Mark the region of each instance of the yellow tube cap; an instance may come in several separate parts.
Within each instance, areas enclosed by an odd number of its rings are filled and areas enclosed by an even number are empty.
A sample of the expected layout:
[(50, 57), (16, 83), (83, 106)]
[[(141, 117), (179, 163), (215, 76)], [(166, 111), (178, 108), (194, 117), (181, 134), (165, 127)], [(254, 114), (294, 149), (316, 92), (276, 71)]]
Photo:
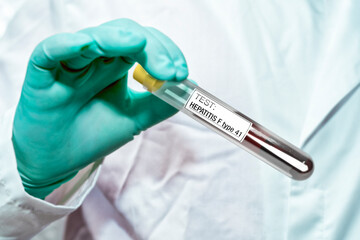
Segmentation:
[(148, 91), (153, 92), (157, 91), (164, 83), (164, 81), (161, 81), (154, 78), (148, 73), (146, 71), (140, 64), (138, 64), (135, 69), (133, 74), (133, 78), (147, 88)]

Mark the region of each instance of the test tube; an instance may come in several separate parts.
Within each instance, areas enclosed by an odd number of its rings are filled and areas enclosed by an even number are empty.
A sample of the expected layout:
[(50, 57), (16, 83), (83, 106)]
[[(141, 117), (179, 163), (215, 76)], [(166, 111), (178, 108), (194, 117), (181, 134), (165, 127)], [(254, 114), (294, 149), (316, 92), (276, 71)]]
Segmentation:
[(134, 71), (133, 78), (139, 82), (149, 91), (161, 99), (197, 121), (253, 155), (294, 180), (304, 180), (310, 177), (313, 172), (314, 165), (310, 156), (302, 150), (273, 133), (264, 127), (222, 101), (187, 79), (180, 82), (172, 81), (163, 81), (155, 79), (143, 69), (141, 65), (137, 65)]

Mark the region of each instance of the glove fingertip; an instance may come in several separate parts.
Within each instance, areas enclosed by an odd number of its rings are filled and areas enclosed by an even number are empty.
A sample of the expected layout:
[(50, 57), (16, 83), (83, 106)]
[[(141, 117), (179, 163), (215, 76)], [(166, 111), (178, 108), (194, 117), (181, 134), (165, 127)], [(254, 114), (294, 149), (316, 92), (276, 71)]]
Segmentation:
[(176, 75), (176, 80), (178, 81), (182, 81), (186, 79), (188, 77), (189, 73), (187, 68), (181, 68), (177, 70)]
[(167, 56), (163, 55), (158, 55), (160, 56), (157, 56), (154, 62), (147, 62), (144, 66), (144, 67), (149, 73), (151, 75), (155, 78), (161, 80), (172, 80), (176, 78), (176, 69), (174, 64), (172, 60)]

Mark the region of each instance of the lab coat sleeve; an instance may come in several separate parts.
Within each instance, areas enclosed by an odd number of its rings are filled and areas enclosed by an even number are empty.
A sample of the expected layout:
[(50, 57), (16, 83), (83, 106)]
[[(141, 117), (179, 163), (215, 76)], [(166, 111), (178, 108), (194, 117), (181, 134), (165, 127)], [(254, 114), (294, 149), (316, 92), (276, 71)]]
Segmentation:
[(100, 171), (100, 167), (96, 164), (85, 171), (81, 171), (74, 179), (58, 188), (45, 200), (43, 200), (33, 197), (25, 192), (19, 175), (17, 169), (16, 160), (11, 139), (12, 135), (12, 130), (15, 108), (7, 111), (0, 119), (0, 207), (0, 239), (28, 239), (35, 235), (50, 223), (70, 213), (80, 206), (84, 199), (93, 187)]

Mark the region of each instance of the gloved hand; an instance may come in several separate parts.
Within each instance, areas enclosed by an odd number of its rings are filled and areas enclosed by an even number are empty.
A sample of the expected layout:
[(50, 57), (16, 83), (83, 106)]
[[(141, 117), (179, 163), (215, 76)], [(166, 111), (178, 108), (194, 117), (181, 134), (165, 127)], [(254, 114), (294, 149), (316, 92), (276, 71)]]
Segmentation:
[(57, 34), (42, 41), (34, 50), (29, 62), (20, 100), (17, 107), (13, 128), (13, 144), (17, 160), (18, 168), (25, 190), (35, 197), (44, 198), (56, 188), (70, 179), (83, 167), (105, 156), (131, 140), (133, 136), (176, 113), (175, 109), (151, 94), (135, 92), (127, 87), (127, 73), (134, 62), (138, 62), (153, 76), (162, 80), (184, 80), (188, 74), (186, 62), (180, 50), (170, 39), (155, 29), (141, 26), (133, 21), (126, 19), (119, 19), (99, 26), (85, 29), (75, 33)]

